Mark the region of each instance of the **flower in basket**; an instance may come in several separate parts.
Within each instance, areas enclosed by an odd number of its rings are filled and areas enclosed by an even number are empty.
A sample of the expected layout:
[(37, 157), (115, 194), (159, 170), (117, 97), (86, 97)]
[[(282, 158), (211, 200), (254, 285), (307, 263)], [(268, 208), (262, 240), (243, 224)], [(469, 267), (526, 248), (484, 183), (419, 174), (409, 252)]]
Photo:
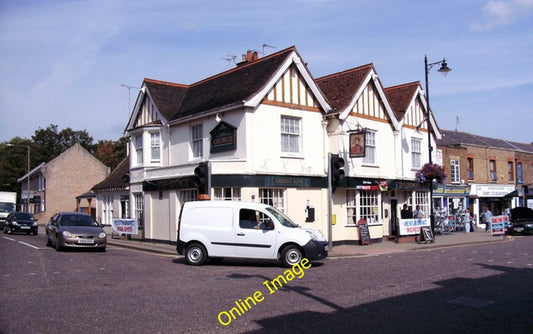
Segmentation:
[(415, 176), (415, 180), (420, 183), (426, 183), (435, 180), (437, 183), (442, 184), (444, 183), (447, 177), (446, 173), (444, 171), (443, 167), (437, 164), (425, 163), (419, 171), (416, 172)]

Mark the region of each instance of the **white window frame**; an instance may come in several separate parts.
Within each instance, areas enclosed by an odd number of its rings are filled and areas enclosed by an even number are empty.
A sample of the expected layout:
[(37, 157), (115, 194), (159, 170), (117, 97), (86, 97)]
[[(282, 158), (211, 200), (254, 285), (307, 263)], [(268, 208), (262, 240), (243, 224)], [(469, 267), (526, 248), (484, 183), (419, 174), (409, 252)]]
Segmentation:
[(161, 137), (159, 132), (150, 132), (150, 162), (153, 163), (157, 164), (161, 162)]
[(281, 188), (259, 188), (259, 202), (265, 204), (272, 206), (284, 213), (286, 213), (285, 202), (286, 204), (286, 193), (285, 189)]
[(133, 138), (136, 157), (136, 164), (138, 165), (142, 165), (143, 163), (143, 135), (141, 134), (137, 135), (136, 134)]
[(107, 195), (103, 197), (102, 206), (102, 219), (101, 223), (105, 225), (111, 225), (113, 217), (114, 212), (113, 211), (113, 196), (109, 195)]
[(201, 124), (198, 124), (192, 125), (190, 129), (191, 133), (191, 154), (193, 159), (203, 158), (203, 124), (199, 123)]
[(450, 162), (450, 178), (451, 183), (456, 184), (460, 183), (460, 162), (459, 160), (451, 159)]
[(138, 221), (139, 226), (143, 226), (144, 225), (143, 214), (143, 193), (133, 193), (134, 207), (134, 216)]
[(365, 155), (363, 159), (363, 164), (372, 165), (376, 165), (377, 163), (376, 159), (377, 155), (376, 136), (375, 137), (376, 132), (374, 131), (369, 131), (367, 130), (365, 134)]
[(381, 214), (382, 210), (382, 198), (381, 191), (377, 190), (368, 190), (346, 189), (346, 199), (347, 219), (346, 226), (355, 226), (361, 218), (366, 219), (368, 226), (376, 225), (380, 225), (382, 220)]
[(213, 190), (214, 196), (214, 200), (240, 201), (241, 199), (241, 188), (235, 187), (233, 188), (229, 187), (225, 188), (221, 187), (219, 188), (214, 188)]
[(302, 151), (301, 149), (302, 143), (302, 118), (297, 117), (282, 115), (280, 120), (281, 146), (281, 151), (283, 155), (300, 155)]
[(422, 144), (421, 146), (422, 140), (419, 138), (413, 138), (415, 137), (411, 138), (411, 157), (412, 167), (413, 169), (417, 169), (421, 167), (421, 150)]

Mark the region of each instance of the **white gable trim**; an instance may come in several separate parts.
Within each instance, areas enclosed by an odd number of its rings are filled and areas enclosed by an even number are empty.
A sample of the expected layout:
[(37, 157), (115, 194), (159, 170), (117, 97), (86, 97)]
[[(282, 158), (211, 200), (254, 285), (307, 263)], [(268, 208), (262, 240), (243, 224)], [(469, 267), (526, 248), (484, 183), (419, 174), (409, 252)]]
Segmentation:
[(163, 125), (167, 125), (168, 121), (161, 113), (158, 108), (149, 90), (144, 83), (141, 89), (140, 89), (132, 112), (129, 119), (126, 131), (133, 129), (135, 127), (135, 123), (139, 115), (142, 111), (142, 104), (145, 99), (146, 98), (150, 99), (152, 103), (159, 120), (161, 121)]
[[(442, 137), (442, 133), (439, 128), (436, 122), (433, 112), (432, 113), (431, 111), (430, 116), (431, 127), (433, 131), (436, 138), (437, 139), (441, 139)], [(427, 114), (428, 107), (427, 105), (427, 101), (425, 96), (425, 92), (419, 87), (418, 91), (417, 92), (417, 96), (420, 96), (424, 110)]]
[(378, 76), (372, 69), (358, 89), (354, 97), (350, 103), (347, 108), (341, 111), (339, 118), (345, 120), (349, 117), (351, 111), (365, 90), (368, 85), (372, 82), (376, 88), (383, 104), (386, 112), (389, 118), (392, 123), (394, 130), (398, 131), (400, 129), (400, 125), (394, 114), (394, 113), (386, 97)]
[(260, 90), (250, 98), (247, 100), (243, 101), (245, 106), (254, 108), (257, 107), (292, 64), (294, 64), (298, 70), (298, 74), (302, 77), (314, 96), (319, 105), (324, 111), (326, 113), (330, 112), (332, 108), (327, 102), (324, 96), (307, 70), (300, 57), (293, 51), (282, 66), (280, 66), (273, 76), (271, 80)]

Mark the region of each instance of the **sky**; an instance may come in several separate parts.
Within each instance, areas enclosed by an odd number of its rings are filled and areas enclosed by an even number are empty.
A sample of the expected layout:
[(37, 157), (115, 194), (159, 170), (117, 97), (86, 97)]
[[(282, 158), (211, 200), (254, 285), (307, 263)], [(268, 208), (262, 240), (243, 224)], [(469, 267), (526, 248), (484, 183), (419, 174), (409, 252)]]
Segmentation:
[(131, 109), (144, 78), (187, 84), (191, 84), (234, 67), (233, 56), (238, 61), (247, 50), (255, 50), (264, 56), (295, 45), (314, 78), (373, 63), (384, 87), (419, 81), (425, 90), (424, 55), (430, 64), (445, 59), (452, 70), (445, 78), (438, 71), (438, 64), (429, 70), (429, 93), (431, 106), (440, 128), (524, 143), (533, 143), (533, 0), (458, 0), (436, 1), (402, 0), (277, 0), (263, 1), (211, 0), (46, 0), (0, 0), (0, 143), (16, 137), (31, 138), (35, 131), (55, 124), (60, 129), (86, 130), (95, 140), (116, 140), (123, 136)]

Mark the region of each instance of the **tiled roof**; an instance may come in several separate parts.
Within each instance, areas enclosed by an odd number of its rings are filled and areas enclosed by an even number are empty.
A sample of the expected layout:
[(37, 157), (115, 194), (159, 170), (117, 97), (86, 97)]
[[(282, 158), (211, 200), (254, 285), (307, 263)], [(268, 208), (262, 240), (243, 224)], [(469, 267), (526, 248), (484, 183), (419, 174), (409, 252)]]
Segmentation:
[(463, 132), (447, 130), (442, 130), (443, 135), (441, 139), (437, 140), (437, 145), (447, 146), (464, 145), (470, 145), (496, 148), (533, 153), (533, 144), (520, 143), (511, 141), (488, 137), (481, 136)]
[(129, 174), (130, 160), (128, 155), (119, 164), (103, 181), (93, 187), (90, 191), (105, 191), (122, 190), (126, 189), (129, 185)]
[(385, 88), (384, 91), (387, 99), (396, 117), (399, 121), (403, 119), (406, 111), (414, 96), (417, 92), (420, 85), (418, 81), (416, 82), (408, 83), (391, 87)]
[(188, 86), (185, 85), (167, 82), (144, 78), (144, 83), (147, 87), (158, 109), (165, 118), (165, 119), (169, 120), (182, 103), (187, 91)]
[(352, 101), (355, 95), (371, 71), (374, 69), (373, 64), (368, 64), (356, 68), (333, 74), (316, 79), (315, 81), (333, 107), (340, 111), (346, 109)]
[(149, 79), (144, 80), (159, 110), (168, 121), (174, 120), (200, 112), (243, 102), (262, 89), (275, 74), (280, 67), (287, 59), (291, 53), (296, 52), (296, 48), (293, 46), (251, 62), (244, 63), (232, 69), (190, 85), (177, 84)]

